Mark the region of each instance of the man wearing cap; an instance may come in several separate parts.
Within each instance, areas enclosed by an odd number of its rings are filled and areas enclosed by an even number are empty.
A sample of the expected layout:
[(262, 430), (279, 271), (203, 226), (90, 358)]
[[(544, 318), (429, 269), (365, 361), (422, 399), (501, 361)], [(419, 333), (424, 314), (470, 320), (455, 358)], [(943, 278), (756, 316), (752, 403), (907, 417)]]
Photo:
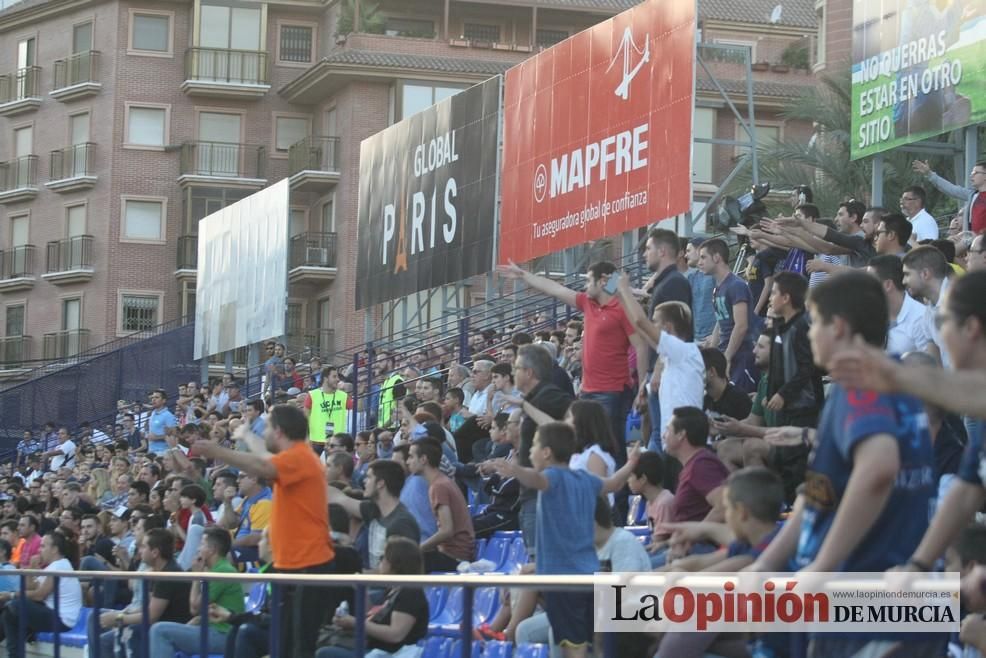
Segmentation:
[(334, 433), (347, 431), (349, 426), (348, 405), (348, 395), (343, 391), (339, 389), (339, 375), (337, 369), (333, 366), (326, 366), (322, 371), (322, 381), (320, 387), (309, 392), (305, 399), (303, 409), (309, 424), (309, 439), (313, 448), (318, 455), (324, 453), (326, 440)]

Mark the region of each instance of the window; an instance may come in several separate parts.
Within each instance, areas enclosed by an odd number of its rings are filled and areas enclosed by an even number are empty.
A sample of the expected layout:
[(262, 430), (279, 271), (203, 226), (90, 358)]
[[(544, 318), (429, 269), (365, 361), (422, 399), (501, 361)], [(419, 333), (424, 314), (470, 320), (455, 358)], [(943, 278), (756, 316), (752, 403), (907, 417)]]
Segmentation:
[(19, 158), (31, 155), (33, 151), (33, 126), (27, 126), (14, 130), (14, 137), (15, 157)]
[(734, 46), (733, 52), (735, 57), (743, 57), (742, 53), (742, 49), (749, 48), (750, 52), (751, 62), (757, 62), (757, 42), (737, 39), (720, 38), (716, 38), (713, 43), (729, 46)]
[(299, 208), (291, 208), (289, 212), (289, 237), (293, 237), (305, 233), (306, 229), (306, 213), (305, 209)]
[(287, 307), (285, 325), (286, 335), (296, 337), (302, 337), (303, 313), (303, 305), (298, 302), (288, 302)]
[(150, 107), (127, 105), (127, 131), (125, 142), (127, 146), (148, 147), (163, 147), (168, 142), (168, 125), (169, 111), (167, 107)]
[(75, 54), (87, 52), (92, 50), (92, 41), (93, 25), (90, 21), (73, 27), (73, 38), (72, 53)]
[(205, 217), (248, 196), (252, 192), (248, 190), (237, 188), (213, 188), (190, 186), (186, 192), (184, 200), (184, 212), (185, 222), (182, 235), (198, 235), (198, 222)]
[(818, 32), (816, 37), (815, 62), (815, 67), (824, 66), (826, 59), (826, 41), (827, 37), (826, 18), (826, 0), (816, 0), (815, 6), (818, 28)]
[(277, 116), (276, 119), (276, 128), (275, 145), (276, 151), (286, 153), (290, 146), (306, 138), (309, 132), (309, 120), (305, 118)]
[(387, 17), (384, 32), (389, 36), (431, 38), (435, 36), (434, 22), (431, 20)]
[(314, 43), (314, 37), (315, 31), (313, 26), (281, 24), (280, 29), (278, 59), (282, 62), (309, 63), (313, 61)]
[(120, 332), (138, 332), (147, 331), (159, 324), (158, 320), (160, 297), (155, 295), (121, 294), (121, 317)]
[(402, 87), (400, 112), (398, 112), (400, 120), (417, 113), (459, 92), (463, 88), (432, 85), (403, 83)]
[(6, 308), (5, 321), (5, 335), (9, 337), (16, 336), (23, 336), (24, 332), (25, 316), (25, 305), (18, 305), (16, 306), (9, 306)]
[[(81, 298), (73, 298), (62, 300), (62, 324), (61, 329), (64, 331), (78, 331), (81, 327)], [(78, 349), (70, 353), (73, 354), (77, 353)]]
[(331, 233), (335, 232), (334, 199), (334, 194), (322, 205), (321, 216), (321, 224), (319, 228), (322, 233)]
[(86, 206), (85, 204), (71, 206), (66, 209), (66, 231), (69, 238), (81, 236), (85, 234), (86, 228)]
[(165, 214), (165, 202), (160, 200), (124, 199), (123, 204), (123, 239), (141, 241), (163, 241), (164, 237), (163, 227)]
[(29, 244), (29, 217), (26, 215), (10, 218), (10, 245), (15, 248)]
[(501, 29), (499, 25), (472, 23), (464, 23), (463, 38), (475, 41), (499, 42), (500, 38), (500, 33)]
[(17, 48), (17, 68), (22, 69), (34, 65), (36, 56), (36, 40), (32, 37), (19, 40)]
[(567, 31), (554, 29), (543, 29), (539, 28), (536, 32), (536, 45), (547, 48), (556, 44), (566, 39), (569, 35)]
[[(713, 167), (713, 144), (695, 142), (693, 146), (693, 180), (698, 183), (712, 183)], [(695, 108), (694, 113), (694, 120), (693, 132), (695, 137), (704, 138), (713, 138), (715, 126), (715, 110), (708, 108)]]
[(169, 12), (142, 11), (138, 12), (131, 11), (130, 51), (156, 54), (170, 56), (172, 52), (172, 19), (173, 15)]
[(208, 5), (201, 5), (200, 13), (199, 47), (210, 48), (260, 51), (260, 41), (261, 9)]
[(187, 281), (182, 283), (181, 294), (181, 316), (185, 318), (194, 318), (195, 314), (196, 292), (196, 283)]

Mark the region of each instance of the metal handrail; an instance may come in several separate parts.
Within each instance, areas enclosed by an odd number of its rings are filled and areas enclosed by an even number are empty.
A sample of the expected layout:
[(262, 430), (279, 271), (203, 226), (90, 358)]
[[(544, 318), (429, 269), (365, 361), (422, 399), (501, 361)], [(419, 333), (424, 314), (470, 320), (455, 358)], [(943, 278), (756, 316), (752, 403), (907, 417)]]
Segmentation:
[(54, 65), (54, 84), (53, 89), (57, 91), (69, 87), (80, 84), (98, 81), (100, 52), (93, 50), (73, 54), (67, 58), (55, 60)]
[(181, 146), (180, 171), (181, 175), (191, 175), (230, 178), (240, 178), (261, 179), (265, 178), (265, 164), (266, 150), (263, 146), (235, 143), (204, 141), (185, 142)]
[(47, 266), (46, 271), (50, 274), (93, 267), (93, 245), (94, 237), (90, 235), (79, 235), (47, 243)]
[(51, 151), (49, 174), (51, 181), (59, 181), (84, 176), (93, 176), (93, 165), (92, 160), (95, 147), (95, 143), (87, 142)]
[(0, 192), (36, 187), (38, 176), (38, 156), (33, 154), (12, 159), (0, 164)]
[[(53, 577), (55, 590), (53, 614), (58, 615), (59, 596), (57, 592), (61, 578), (88, 579), (93, 583), (95, 600), (101, 600), (102, 580), (138, 579), (142, 581), (201, 582), (201, 599), (208, 600), (209, 583), (232, 582), (242, 584), (265, 582), (272, 585), (270, 640), (270, 658), (281, 658), (279, 642), (284, 607), (277, 604), (283, 594), (281, 587), (290, 585), (352, 587), (355, 591), (355, 605), (351, 613), (354, 619), (354, 654), (359, 658), (365, 655), (366, 647), (367, 590), (374, 587), (461, 587), (463, 591), (462, 616), (459, 626), (462, 657), (469, 658), (472, 654), (474, 597), (476, 589), (490, 587), (532, 589), (543, 591), (583, 591), (598, 586), (625, 584), (620, 574), (568, 575), (502, 575), (498, 574), (400, 575), (343, 574), (321, 575), (311, 574), (180, 572), (56, 571), (36, 569), (15, 570), (20, 579), (20, 595), (17, 601), (9, 604), (22, 606), (17, 619), (25, 620), (26, 577)], [(150, 635), (148, 606), (150, 588), (144, 587), (141, 622), (143, 642), (147, 642)], [(208, 656), (208, 624), (201, 624), (199, 655)], [(637, 576), (631, 579), (652, 586), (664, 580), (660, 574)], [(616, 642), (604, 641), (604, 658), (616, 658)], [(53, 634), (56, 656), (61, 649), (61, 633), (57, 627)], [(102, 658), (99, 645), (88, 649), (91, 658)], [(19, 624), (19, 644), (23, 647), (27, 628)], [(95, 616), (95, 633), (98, 637), (103, 629)]]
[(41, 66), (34, 65), (18, 69), (12, 73), (0, 76), (0, 104), (13, 102), (40, 97)]
[(289, 176), (306, 170), (330, 172), (339, 172), (339, 147), (341, 141), (339, 137), (310, 135), (290, 146), (288, 150)]
[(256, 85), (269, 85), (269, 54), (265, 51), (241, 50), (216, 48), (190, 47), (185, 54), (185, 80)]

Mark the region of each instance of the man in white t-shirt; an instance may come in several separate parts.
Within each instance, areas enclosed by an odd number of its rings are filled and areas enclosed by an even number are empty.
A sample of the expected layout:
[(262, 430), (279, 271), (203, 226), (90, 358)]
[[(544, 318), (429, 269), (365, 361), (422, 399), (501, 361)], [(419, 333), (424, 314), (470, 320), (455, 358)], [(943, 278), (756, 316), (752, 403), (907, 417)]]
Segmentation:
[(50, 471), (57, 471), (63, 467), (75, 467), (76, 445), (71, 439), (68, 429), (62, 426), (58, 431), (57, 435), (58, 439), (58, 446), (42, 455), (44, 459), (51, 458)]
[(926, 351), (940, 361), (946, 369), (951, 367), (950, 359), (936, 322), (936, 314), (943, 304), (952, 271), (941, 251), (930, 245), (924, 245), (911, 250), (903, 259), (903, 269), (904, 285), (913, 297), (922, 299), (926, 302), (925, 319), (926, 327), (931, 340), (926, 347)]
[(899, 355), (914, 351), (924, 351), (931, 340), (926, 320), (926, 307), (905, 292), (903, 280), (903, 268), (901, 259), (894, 255), (882, 254), (871, 259), (866, 269), (880, 280), (888, 301), (889, 324), (886, 348), (887, 353)]
[(934, 240), (939, 238), (939, 230), (936, 220), (925, 210), (926, 198), (926, 192), (921, 186), (912, 186), (904, 189), (900, 199), (900, 208), (911, 223), (913, 228), (910, 242), (912, 246), (923, 240)]

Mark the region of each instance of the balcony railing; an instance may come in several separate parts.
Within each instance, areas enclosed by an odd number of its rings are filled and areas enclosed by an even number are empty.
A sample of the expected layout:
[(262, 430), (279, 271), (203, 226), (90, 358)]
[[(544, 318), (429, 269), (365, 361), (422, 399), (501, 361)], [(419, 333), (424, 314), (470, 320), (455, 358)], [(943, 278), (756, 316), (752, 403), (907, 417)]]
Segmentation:
[(51, 274), (76, 270), (93, 268), (93, 235), (81, 235), (47, 243), (47, 273)]
[(31, 357), (30, 350), (32, 339), (30, 336), (9, 336), (0, 339), (0, 369), (11, 369), (20, 367), (25, 361), (29, 361)]
[(40, 97), (41, 67), (36, 65), (20, 69), (13, 73), (0, 76), (0, 104), (9, 103)]
[(181, 270), (197, 270), (197, 235), (184, 235), (178, 237), (177, 252), (177, 258), (176, 269)]
[(289, 147), (288, 157), (289, 161), (289, 176), (307, 170), (329, 172), (339, 172), (339, 148), (340, 138), (324, 136), (308, 136)]
[(235, 178), (261, 179), (265, 178), (266, 150), (261, 146), (231, 143), (199, 141), (183, 143), (181, 149), (181, 161), (180, 170), (182, 175), (195, 176)]
[(34, 275), (34, 261), (36, 249), (34, 245), (24, 245), (0, 251), (0, 279), (7, 280), (30, 277)]
[(305, 267), (336, 268), (336, 251), (337, 233), (304, 233), (292, 237), (290, 241), (290, 249), (289, 268)]
[(91, 143), (83, 143), (50, 152), (50, 177), (52, 181), (63, 180), (94, 175), (93, 160), (95, 144)]
[(38, 155), (27, 155), (0, 164), (0, 193), (27, 188), (37, 187)]
[(99, 69), (100, 55), (99, 51), (84, 51), (64, 59), (54, 60), (54, 91), (82, 84), (99, 82)]
[(57, 332), (43, 334), (43, 359), (48, 360), (72, 357), (88, 349), (90, 336), (90, 331), (86, 329), (79, 329), (75, 330), (65, 330)]
[(238, 50), (194, 47), (187, 50), (185, 56), (185, 79), (189, 81), (238, 85), (250, 85), (261, 86), (270, 84), (268, 71), (269, 67), (269, 54), (263, 51)]

